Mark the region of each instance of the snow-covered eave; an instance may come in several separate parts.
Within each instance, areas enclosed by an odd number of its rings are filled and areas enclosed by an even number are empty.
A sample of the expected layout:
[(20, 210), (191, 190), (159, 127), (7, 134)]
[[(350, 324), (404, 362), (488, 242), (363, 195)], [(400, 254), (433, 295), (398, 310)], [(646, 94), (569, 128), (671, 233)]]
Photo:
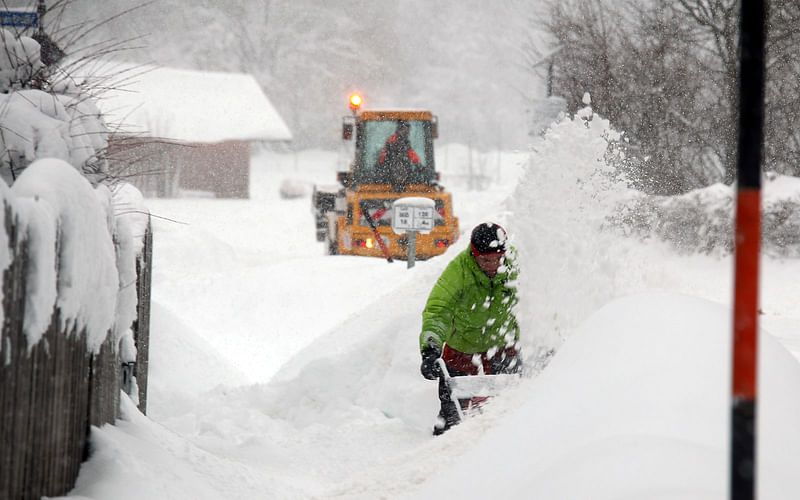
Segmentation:
[(91, 76), (85, 76), (86, 82), (112, 80), (108, 90), (104, 91), (98, 103), (108, 122), (121, 133), (194, 143), (215, 143), (235, 140), (250, 141), (291, 141), (292, 134), (287, 125), (253, 76), (248, 74), (200, 71), (161, 67), (139, 66), (122, 63), (110, 62), (92, 69)]
[(181, 144), (211, 144), (236, 141), (283, 142), (291, 141), (293, 137), (288, 128), (281, 124), (273, 123), (273, 127), (269, 130), (242, 130), (210, 131), (197, 129), (193, 130), (179, 130), (169, 127), (162, 127), (156, 131), (140, 124), (146, 123), (146, 119), (131, 121), (117, 126), (111, 136), (136, 138)]
[(138, 140), (144, 142), (164, 143), (182, 146), (211, 145), (233, 142), (271, 142), (275, 143), (284, 142), (291, 142), (292, 138), (291, 134), (288, 139), (275, 139), (273, 136), (267, 137), (259, 135), (246, 136), (236, 136), (217, 138), (210, 140), (205, 140), (200, 138), (194, 139), (188, 139), (160, 136), (150, 136), (145, 134), (119, 131), (110, 135), (110, 139), (127, 140)]

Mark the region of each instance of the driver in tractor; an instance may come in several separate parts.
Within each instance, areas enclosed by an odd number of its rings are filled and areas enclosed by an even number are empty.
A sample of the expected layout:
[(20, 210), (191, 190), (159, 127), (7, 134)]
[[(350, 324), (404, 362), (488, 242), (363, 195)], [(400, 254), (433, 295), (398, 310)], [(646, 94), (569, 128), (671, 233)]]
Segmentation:
[[(441, 407), (433, 433), (437, 436), (459, 422), (458, 411), (450, 398), (449, 390), (439, 372), (438, 358), (442, 358), (451, 377), (515, 373), (522, 369), (518, 351), (519, 327), (512, 308), (518, 303), (515, 282), (518, 275), (515, 259), (515, 249), (508, 244), (505, 230), (499, 225), (488, 222), (479, 225), (472, 230), (470, 245), (450, 262), (432, 289), (423, 312), (422, 331), (420, 335), (421, 373), (427, 379), (439, 379), (439, 396)], [(461, 409), (467, 409), (473, 400), (458, 399)]]
[(421, 179), (414, 179), (415, 174), (418, 178), (422, 171), (419, 155), (414, 151), (409, 140), (410, 124), (405, 120), (399, 120), (394, 134), (388, 137), (381, 152), (378, 162), (379, 177), (383, 179), (390, 179), (392, 185), (401, 190), (407, 184), (421, 181)]

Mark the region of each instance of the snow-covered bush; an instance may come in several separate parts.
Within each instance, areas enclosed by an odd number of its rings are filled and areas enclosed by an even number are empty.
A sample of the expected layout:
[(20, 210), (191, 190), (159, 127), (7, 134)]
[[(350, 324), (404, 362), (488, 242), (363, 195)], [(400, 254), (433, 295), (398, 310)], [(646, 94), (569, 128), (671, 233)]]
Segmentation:
[(731, 187), (718, 183), (711, 186), (676, 196), (659, 196), (641, 195), (620, 206), (608, 219), (611, 225), (626, 235), (635, 236), (645, 239), (654, 237), (668, 242), (681, 253), (701, 253), (722, 255), (732, 251), (733, 202)]
[[(622, 233), (642, 239), (657, 238), (668, 243), (682, 254), (700, 253), (718, 255), (725, 255), (733, 252), (734, 212), (735, 188), (718, 183), (708, 187), (691, 191), (680, 196), (653, 196), (641, 195), (620, 206), (608, 219), (611, 225)], [(796, 194), (800, 188), (800, 179), (768, 172), (765, 177), (762, 193), (762, 247), (765, 254), (782, 257), (800, 257), (800, 201)]]
[(39, 57), (39, 44), (33, 39), (26, 37), (15, 38), (9, 31), (0, 29), (0, 40), (4, 50), (0, 50), (0, 177), (9, 185), (13, 183), (22, 170), (35, 160), (45, 158), (60, 158), (81, 171), (94, 184), (103, 179), (109, 170), (104, 158), (107, 142), (108, 129), (98, 109), (90, 99), (73, 86), (48, 87)]
[(281, 198), (288, 199), (300, 198), (308, 196), (310, 192), (310, 187), (307, 182), (297, 179), (284, 179), (280, 185), (279, 191)]
[[(0, 29), (0, 97), (0, 179), (0, 194), (8, 210), (5, 214), (13, 217), (28, 250), (24, 328), (29, 347), (35, 345), (50, 324), (54, 308), (59, 308), (63, 330), (86, 330), (89, 349), (97, 351), (111, 331), (116, 349), (122, 339), (130, 336), (130, 329), (136, 317), (136, 264), (149, 218), (140, 193), (133, 187), (109, 178), (105, 155), (109, 130), (99, 110), (85, 90), (73, 84), (67, 74), (58, 74), (58, 85), (51, 85), (47, 76), (58, 73), (54, 68), (43, 69), (39, 57), (39, 43), (27, 37), (16, 38), (10, 32)], [(7, 268), (13, 256), (8, 250), (8, 244), (0, 240), (0, 270)], [(0, 232), (7, 243), (5, 231)]]
[[(775, 256), (796, 258), (800, 256), (800, 199), (779, 199), (765, 204), (762, 216), (762, 230), (764, 241), (763, 249), (765, 253)], [(786, 177), (794, 181), (800, 181), (800, 179), (792, 177)]]
[(42, 70), (42, 64), (40, 54), (40, 44), (33, 39), (25, 36), (16, 39), (14, 33), (0, 27), (0, 42), (4, 50), (0, 50), (0, 91), (5, 92), (23, 87), (34, 79), (37, 74)]

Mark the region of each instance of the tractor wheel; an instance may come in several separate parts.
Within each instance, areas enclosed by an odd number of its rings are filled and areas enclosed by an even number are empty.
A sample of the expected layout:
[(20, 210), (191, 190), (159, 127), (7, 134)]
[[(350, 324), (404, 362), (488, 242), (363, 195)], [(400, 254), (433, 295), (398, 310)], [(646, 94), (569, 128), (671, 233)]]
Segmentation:
[(338, 240), (338, 224), (334, 223), (332, 224), (328, 224), (328, 231), (326, 235), (327, 245), (327, 255), (339, 255)]
[(327, 251), (328, 255), (337, 255), (339, 254), (338, 247), (338, 242), (328, 239)]

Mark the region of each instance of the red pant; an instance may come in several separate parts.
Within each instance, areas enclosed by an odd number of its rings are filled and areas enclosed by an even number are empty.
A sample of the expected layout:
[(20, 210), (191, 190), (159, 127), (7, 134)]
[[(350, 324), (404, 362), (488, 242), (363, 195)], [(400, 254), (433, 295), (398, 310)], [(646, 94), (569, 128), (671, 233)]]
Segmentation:
[[(456, 350), (447, 345), (445, 345), (442, 357), (448, 367), (467, 375), (475, 375), (479, 374), (479, 366), (482, 365), (484, 374), (492, 374), (492, 359), (497, 359), (503, 356), (512, 357), (517, 356), (517, 351), (512, 345), (502, 350), (498, 350), (492, 358), (489, 358), (486, 353), (478, 353), (474, 354), (464, 353)], [(475, 363), (472, 362), (475, 358)]]

